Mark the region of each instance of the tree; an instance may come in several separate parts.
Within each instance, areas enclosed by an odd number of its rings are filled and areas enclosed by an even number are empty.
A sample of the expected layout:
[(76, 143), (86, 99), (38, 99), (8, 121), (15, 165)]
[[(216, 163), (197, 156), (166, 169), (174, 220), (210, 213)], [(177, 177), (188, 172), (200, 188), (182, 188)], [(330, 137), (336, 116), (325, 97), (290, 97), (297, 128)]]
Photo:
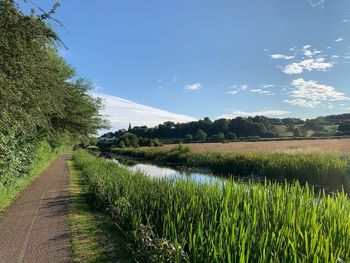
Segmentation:
[(225, 140), (225, 136), (224, 133), (217, 133), (219, 134), (214, 134), (211, 138), (212, 141), (216, 142), (220, 142)]
[(296, 137), (301, 137), (302, 135), (301, 129), (299, 127), (295, 127), (293, 131), (293, 136)]
[(124, 146), (127, 147), (139, 147), (139, 139), (136, 135), (132, 133), (127, 132), (125, 133), (124, 133), (122, 137), (116, 142), (117, 148), (122, 142)]
[(33, 161), (36, 148), (44, 141), (48, 141), (54, 147), (61, 144), (84, 143), (88, 142), (91, 135), (95, 134), (98, 128), (106, 127), (106, 123), (99, 114), (102, 105), (100, 100), (91, 97), (88, 92), (91, 87), (88, 83), (77, 79), (76, 71), (69, 66), (59, 54), (59, 45), (62, 45), (59, 37), (47, 23), (48, 20), (55, 21), (51, 16), (60, 5), (56, 4), (47, 13), (40, 9), (41, 14), (37, 16), (34, 11), (31, 15), (23, 14), (13, 0), (2, 0), (0, 4), (0, 115), (0, 185), (4, 182), (8, 182), (10, 176), (17, 176), (28, 168)]
[(194, 141), (193, 140), (193, 136), (191, 134), (187, 134), (185, 137), (185, 141), (188, 142)]
[(338, 130), (344, 134), (350, 134), (350, 121), (344, 121), (346, 122), (342, 122), (338, 127)]
[(202, 129), (198, 129), (196, 132), (194, 137), (196, 141), (206, 141), (207, 135)]
[(235, 133), (229, 132), (226, 134), (226, 139), (231, 140), (237, 140), (237, 135)]
[(223, 118), (216, 120), (213, 122), (213, 126), (212, 131), (214, 133), (226, 133), (228, 129), (228, 120)]

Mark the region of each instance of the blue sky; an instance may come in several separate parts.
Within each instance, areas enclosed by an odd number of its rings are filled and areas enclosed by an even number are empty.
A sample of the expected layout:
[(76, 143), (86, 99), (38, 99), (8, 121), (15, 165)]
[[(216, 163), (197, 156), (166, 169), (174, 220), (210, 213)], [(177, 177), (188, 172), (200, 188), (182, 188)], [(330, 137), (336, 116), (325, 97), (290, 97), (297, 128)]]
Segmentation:
[[(113, 129), (125, 127), (130, 121), (133, 125), (147, 124), (151, 126), (167, 120), (186, 121), (207, 116), (211, 118), (242, 116), (261, 114), (270, 116), (307, 118), (336, 113), (350, 112), (350, 0), (215, 0), (179, 0), (175, 1), (157, 0), (104, 0), (96, 1), (62, 0), (56, 17), (63, 22), (69, 33), (55, 26), (69, 49), (60, 51), (68, 62), (75, 67), (80, 74), (95, 83), (94, 95), (102, 96), (107, 101), (103, 114), (108, 115), (112, 122)], [(40, 0), (39, 4), (45, 7), (54, 1)]]

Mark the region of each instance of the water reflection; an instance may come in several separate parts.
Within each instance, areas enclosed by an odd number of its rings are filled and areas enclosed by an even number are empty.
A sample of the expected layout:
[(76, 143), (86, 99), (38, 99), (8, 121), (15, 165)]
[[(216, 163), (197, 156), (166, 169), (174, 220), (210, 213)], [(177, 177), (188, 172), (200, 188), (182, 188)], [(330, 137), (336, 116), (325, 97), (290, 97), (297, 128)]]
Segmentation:
[(157, 178), (167, 178), (171, 180), (181, 179), (185, 179), (193, 181), (197, 183), (204, 184), (209, 184), (219, 182), (223, 182), (223, 180), (217, 177), (216, 177), (209, 173), (199, 172), (184, 168), (179, 169), (166, 167), (162, 167), (154, 164), (144, 163), (139, 163), (134, 161), (130, 162), (123, 160), (112, 159), (113, 161), (125, 167), (133, 172), (140, 171), (144, 173), (149, 176)]

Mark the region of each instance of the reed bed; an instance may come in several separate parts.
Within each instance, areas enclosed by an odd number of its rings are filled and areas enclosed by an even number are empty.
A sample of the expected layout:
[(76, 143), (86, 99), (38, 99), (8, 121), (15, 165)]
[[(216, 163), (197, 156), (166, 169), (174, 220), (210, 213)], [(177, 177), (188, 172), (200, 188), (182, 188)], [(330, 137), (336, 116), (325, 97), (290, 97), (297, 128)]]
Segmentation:
[(342, 191), (343, 188), (346, 193), (350, 194), (350, 164), (348, 155), (337, 153), (330, 154), (317, 152), (292, 154), (282, 153), (200, 153), (192, 152), (189, 148), (180, 145), (169, 150), (162, 148), (140, 148), (114, 149), (114, 152), (121, 155), (125, 155), (152, 160), (156, 162), (171, 163), (193, 167), (208, 168), (215, 172), (227, 177), (236, 176), (246, 177), (252, 175), (283, 182), (287, 180), (288, 182), (297, 181), (303, 185), (307, 184), (312, 185), (332, 191)]
[[(185, 180), (172, 180), (151, 178), (139, 172), (134, 173), (108, 160), (100, 159), (81, 151), (73, 155), (74, 164), (81, 170), (98, 202), (112, 217), (114, 221), (129, 238), (135, 250), (141, 249), (143, 242), (151, 242), (152, 238), (162, 241), (159, 246), (146, 246), (151, 255), (144, 253), (143, 262), (350, 262), (350, 201), (345, 193), (341, 192), (331, 196), (321, 192), (316, 193), (311, 187), (302, 187), (298, 182), (282, 185), (266, 181), (262, 184), (232, 182), (228, 180), (223, 184), (198, 184)], [(144, 225), (150, 227), (154, 235), (147, 239), (138, 239), (139, 229)], [(173, 254), (169, 254), (164, 247), (172, 249)]]

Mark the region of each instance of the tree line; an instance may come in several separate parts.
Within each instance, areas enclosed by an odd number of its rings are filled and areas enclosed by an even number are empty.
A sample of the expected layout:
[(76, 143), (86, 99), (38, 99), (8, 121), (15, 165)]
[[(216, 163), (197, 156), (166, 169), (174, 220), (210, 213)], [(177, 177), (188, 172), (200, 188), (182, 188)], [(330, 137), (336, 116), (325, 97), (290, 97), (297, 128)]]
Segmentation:
[[(107, 133), (101, 136), (100, 140), (103, 144), (109, 138), (114, 138), (118, 141), (113, 143), (118, 147), (154, 146), (150, 140), (155, 140), (163, 142), (204, 142), (209, 141), (213, 142), (241, 140), (243, 139), (252, 140), (257, 140), (261, 138), (277, 138), (285, 136), (286, 133), (293, 137), (304, 137), (308, 136), (308, 131), (312, 131), (313, 136), (320, 137), (338, 136), (350, 134), (350, 114), (342, 114), (340, 115), (334, 115), (304, 120), (297, 118), (270, 118), (262, 116), (250, 117), (239, 117), (231, 119), (225, 119), (223, 118), (212, 121), (207, 117), (201, 120), (184, 123), (165, 122), (155, 127), (140, 126), (130, 127), (127, 131), (123, 130)], [(326, 128), (332, 126), (331, 130)]]
[(8, 182), (26, 172), (35, 157), (35, 152), (40, 142), (44, 141), (54, 148), (64, 144), (87, 143), (98, 128), (107, 127), (107, 123), (98, 115), (102, 105), (101, 100), (93, 98), (87, 94), (92, 85), (83, 79), (79, 78), (76, 72), (59, 54), (59, 49), (65, 46), (47, 21), (57, 21), (53, 16), (60, 4), (56, 4), (46, 12), (39, 8), (27, 14), (20, 10), (18, 3), (12, 0), (0, 0), (0, 135), (0, 185)]

